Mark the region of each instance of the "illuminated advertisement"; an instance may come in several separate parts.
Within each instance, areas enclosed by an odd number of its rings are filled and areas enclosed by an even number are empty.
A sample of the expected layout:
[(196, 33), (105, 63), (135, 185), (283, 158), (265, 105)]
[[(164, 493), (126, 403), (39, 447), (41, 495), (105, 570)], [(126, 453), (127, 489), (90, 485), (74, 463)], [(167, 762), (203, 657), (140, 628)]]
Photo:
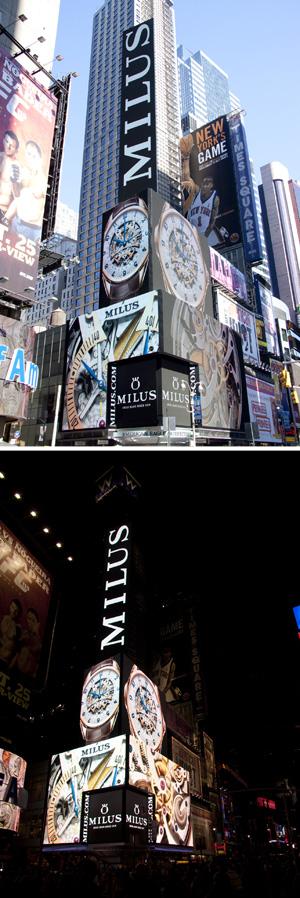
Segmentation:
[(157, 193), (152, 190), (145, 190), (139, 195), (120, 203), (103, 215), (103, 226), (100, 295), (100, 305), (105, 307), (109, 303), (126, 303), (141, 294), (153, 290), (165, 290), (173, 301), (180, 300), (193, 310), (200, 309), (213, 316), (209, 247), (205, 238), (200, 235), (195, 227)]
[(95, 665), (87, 672), (84, 682), (82, 692), (80, 714), (80, 728), (82, 737), (87, 743), (106, 738), (113, 732), (119, 713), (120, 699), (120, 669), (117, 659), (110, 658)]
[(18, 790), (23, 789), (27, 764), (22, 758), (5, 749), (0, 749), (0, 829), (11, 830), (18, 833), (20, 818), (20, 808), (18, 798)]
[(32, 362), (35, 336), (33, 328), (20, 321), (0, 315), (0, 415), (20, 419), (26, 419), (30, 393), (38, 387), (39, 368)]
[(289, 389), (281, 383), (281, 376), (284, 369), (284, 364), (281, 362), (274, 359), (270, 359), (271, 374), (274, 386), (275, 400), (279, 424), (284, 441), (293, 443), (297, 442), (296, 429), (293, 418), (289, 396)]
[(258, 277), (254, 276), (255, 290), (256, 294), (258, 311), (262, 316), (264, 320), (265, 330), (266, 335), (267, 349), (270, 354), (279, 356), (280, 354), (273, 307), (272, 300), (272, 292), (262, 284)]
[(112, 428), (148, 428), (152, 426), (162, 426), (166, 418), (172, 418), (174, 422), (174, 427), (179, 426), (187, 428), (191, 427), (192, 415), (191, 401), (190, 368), (189, 364), (181, 359), (173, 359), (161, 354), (155, 354), (150, 357), (145, 355), (138, 360), (123, 361), (109, 364), (108, 389), (108, 426)]
[[(167, 719), (168, 728), (189, 742), (189, 732), (197, 733), (205, 713), (205, 701), (202, 675), (197, 615), (192, 606), (179, 614), (171, 611), (163, 612), (159, 630), (160, 646), (154, 645), (154, 653), (152, 665), (151, 676), (165, 698), (168, 712)], [(186, 730), (182, 729), (184, 723), (187, 724)], [(179, 714), (169, 714), (173, 710)]]
[(257, 341), (255, 316), (250, 310), (246, 309), (227, 296), (220, 290), (216, 289), (216, 296), (219, 321), (239, 333), (242, 343), (242, 349), (244, 360), (259, 365), (260, 359)]
[(80, 839), (80, 831), (82, 807), (82, 796), (84, 792), (123, 785), (125, 781), (126, 755), (126, 736), (121, 736), (113, 739), (95, 743), (52, 756), (48, 790), (46, 820), (44, 836), (44, 844), (67, 843), (78, 843)]
[(51, 577), (45, 569), (5, 525), (0, 522), (0, 664), (6, 666), (10, 673), (27, 677), (33, 681), (41, 675), (42, 658), (52, 587)]
[(172, 760), (189, 772), (190, 784), (190, 794), (202, 795), (201, 767), (200, 766), (200, 757), (174, 738), (172, 736)]
[(277, 412), (274, 385), (269, 383), (247, 375), (246, 379), (248, 398), (250, 418), (251, 423), (257, 424), (259, 432), (258, 441), (266, 443), (282, 443), (282, 436)]
[(211, 275), (213, 279), (226, 288), (240, 299), (247, 303), (248, 299), (247, 294), (246, 280), (244, 275), (223, 256), (210, 247)]
[(300, 605), (293, 607), (293, 611), (294, 615), (298, 630), (300, 633)]
[(152, 841), (152, 824), (154, 805), (153, 796), (132, 789), (116, 790), (109, 790), (87, 792), (83, 794), (81, 828), (81, 843), (86, 844), (96, 844), (126, 842), (131, 843), (135, 846), (146, 845)]
[(123, 200), (147, 186), (156, 189), (157, 183), (155, 89), (154, 28), (153, 18), (129, 29), (123, 33), (123, 42), (121, 88), (120, 166), (119, 183), (119, 199)]
[(216, 768), (215, 761), (214, 746), (213, 739), (203, 732), (203, 748), (205, 768), (205, 781), (208, 789), (216, 789)]
[(157, 826), (156, 843), (181, 846), (193, 846), (193, 836), (191, 818), (191, 808), (189, 782), (189, 773), (179, 765), (157, 752), (153, 754), (150, 748), (137, 738), (131, 736), (129, 740), (129, 784), (155, 795), (155, 819)]
[(194, 839), (194, 846), (196, 850), (205, 851), (212, 853), (214, 844), (213, 839), (213, 824), (211, 811), (197, 806), (192, 802), (191, 810)]
[(34, 289), (38, 269), (39, 247), (48, 179), (48, 174), (56, 114), (56, 101), (52, 94), (37, 84), (15, 59), (5, 54), (4, 50), (0, 48), (0, 79), (1, 83), (0, 100), (0, 241), (2, 286), (10, 293), (22, 298), (26, 296), (26, 291), (30, 287)]
[(154, 291), (124, 302), (112, 305), (75, 319), (70, 329), (68, 341), (66, 382), (62, 430), (73, 430), (106, 427), (107, 386), (107, 370), (108, 362), (155, 352), (159, 350), (159, 329), (158, 298)]
[(225, 116), (220, 116), (180, 140), (182, 167), (183, 210), (185, 216), (197, 229), (200, 234), (206, 237), (210, 246), (223, 248), (241, 243), (242, 237), (235, 178), (231, 151), (229, 126)]
[(262, 249), (253, 187), (251, 170), (246, 137), (244, 125), (240, 114), (236, 114), (230, 117), (229, 124), (229, 130), (231, 141), (231, 146), (236, 182), (236, 186), (243, 237), (243, 245), (246, 262), (252, 264), (262, 260)]
[(197, 364), (199, 368), (199, 377), (201, 385), (202, 426), (238, 430), (243, 429), (244, 423), (249, 420), (243, 358), (240, 335), (212, 317), (204, 314), (199, 309), (192, 310), (188, 305), (176, 300), (171, 308), (165, 295), (163, 309), (164, 333), (164, 351)]

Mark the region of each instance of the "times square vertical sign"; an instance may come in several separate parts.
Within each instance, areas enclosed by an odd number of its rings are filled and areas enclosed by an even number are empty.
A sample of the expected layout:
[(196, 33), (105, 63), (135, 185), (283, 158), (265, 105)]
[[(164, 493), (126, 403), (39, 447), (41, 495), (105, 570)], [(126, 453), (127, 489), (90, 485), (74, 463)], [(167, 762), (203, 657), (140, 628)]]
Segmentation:
[(123, 39), (121, 106), (120, 159), (119, 190), (119, 201), (123, 201), (139, 193), (146, 188), (157, 190), (156, 133), (155, 110), (154, 29), (153, 18), (124, 32)]
[(28, 288), (34, 291), (38, 267), (40, 242), (48, 180), (48, 175), (56, 115), (57, 103), (56, 99), (30, 76), (15, 59), (6, 54), (0, 47), (0, 266), (2, 285), (8, 293), (20, 299), (28, 297)]

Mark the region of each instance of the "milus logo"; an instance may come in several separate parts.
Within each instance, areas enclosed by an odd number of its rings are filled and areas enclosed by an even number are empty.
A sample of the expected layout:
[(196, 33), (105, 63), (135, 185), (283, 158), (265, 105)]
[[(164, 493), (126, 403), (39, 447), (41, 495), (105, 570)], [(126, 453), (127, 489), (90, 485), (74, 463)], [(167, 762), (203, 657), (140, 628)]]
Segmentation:
[(190, 403), (189, 385), (184, 379), (180, 380), (178, 376), (174, 375), (172, 378), (172, 389), (163, 389), (163, 400), (169, 403), (171, 402), (178, 405), (185, 406), (189, 409)]
[(100, 810), (102, 815), (104, 815), (108, 813), (108, 804), (102, 804), (101, 808)]
[(131, 383), (131, 388), (134, 392), (135, 391), (140, 389), (140, 381), (138, 377), (133, 377)]
[(143, 389), (140, 377), (138, 376), (132, 376), (130, 383), (130, 391), (121, 394), (117, 391), (117, 405), (126, 408), (129, 406), (135, 407), (133, 406), (143, 407), (148, 405), (152, 402), (156, 401), (157, 396), (156, 389)]
[(138, 816), (140, 813), (140, 809), (138, 804), (135, 804), (134, 807), (134, 814)]

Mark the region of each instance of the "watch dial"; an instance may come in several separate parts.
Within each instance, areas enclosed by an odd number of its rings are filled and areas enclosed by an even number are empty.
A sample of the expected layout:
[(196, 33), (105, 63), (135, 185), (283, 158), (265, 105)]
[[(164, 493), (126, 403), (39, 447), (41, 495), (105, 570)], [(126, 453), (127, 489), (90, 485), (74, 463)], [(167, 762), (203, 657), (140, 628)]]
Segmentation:
[(128, 684), (127, 699), (127, 707), (131, 732), (140, 740), (141, 740), (153, 751), (160, 750), (164, 734), (163, 717), (160, 702), (155, 689), (154, 685), (143, 673), (139, 671), (131, 677)]
[(102, 725), (115, 716), (119, 706), (120, 676), (119, 672), (111, 667), (106, 668), (95, 672), (91, 678), (87, 679), (82, 692), (81, 713), (81, 718), (85, 726), (94, 728)]
[(106, 277), (114, 283), (122, 282), (133, 276), (147, 260), (149, 248), (148, 239), (149, 239), (148, 218), (145, 211), (137, 207), (129, 207), (117, 215), (104, 235), (103, 256), (103, 262), (104, 286)]
[(102, 372), (101, 345), (100, 340), (90, 338), (82, 344), (73, 361), (68, 380), (66, 395), (68, 422), (71, 429), (78, 428), (98, 428), (105, 425), (106, 387), (107, 389), (106, 372)]
[(199, 242), (193, 228), (182, 216), (171, 209), (163, 218), (163, 222), (160, 231), (159, 248), (161, 261), (169, 289), (176, 297), (194, 307), (199, 305), (204, 300), (207, 280), (206, 275), (206, 270)]

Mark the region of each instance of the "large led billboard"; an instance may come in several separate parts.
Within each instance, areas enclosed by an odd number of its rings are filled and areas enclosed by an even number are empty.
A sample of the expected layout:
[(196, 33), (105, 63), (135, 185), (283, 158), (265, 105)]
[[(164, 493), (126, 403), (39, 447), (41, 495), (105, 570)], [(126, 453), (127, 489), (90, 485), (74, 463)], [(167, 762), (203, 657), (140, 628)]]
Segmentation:
[(0, 829), (10, 830), (16, 832), (18, 831), (20, 819), (20, 807), (19, 803), (18, 790), (23, 789), (27, 764), (24, 759), (8, 750), (0, 748)]
[(258, 441), (265, 443), (282, 443), (282, 434), (277, 411), (274, 385), (260, 379), (246, 375), (246, 380), (250, 418), (250, 422), (257, 425), (258, 429)]
[(260, 363), (260, 358), (257, 340), (255, 314), (248, 309), (236, 302), (225, 294), (222, 290), (216, 289), (215, 293), (216, 297), (218, 313), (218, 317), (221, 322), (237, 332), (241, 336), (243, 357), (245, 361), (256, 365)]
[(119, 786), (125, 784), (126, 756), (126, 736), (122, 736), (94, 743), (57, 754), (52, 757), (48, 789), (44, 844), (80, 843), (80, 833), (83, 792)]
[(9, 676), (14, 674), (32, 684), (37, 680), (42, 680), (43, 665), (46, 649), (46, 632), (52, 588), (52, 581), (48, 572), (8, 528), (5, 524), (0, 522), (0, 666), (4, 666)]
[(0, 315), (0, 415), (21, 420), (27, 417), (29, 394), (38, 386), (39, 368), (32, 362), (35, 336), (33, 328), (22, 322), (6, 316)]
[(39, 85), (22, 67), (16, 60), (5, 53), (4, 49), (0, 48), (0, 239), (2, 286), (10, 293), (22, 299), (33, 295), (27, 292), (29, 287), (34, 290), (38, 266), (40, 240), (48, 179), (48, 174), (56, 114), (56, 101), (52, 94)]
[(269, 353), (276, 356), (280, 356), (280, 353), (276, 328), (272, 299), (272, 292), (266, 287), (264, 285), (259, 278), (255, 274), (254, 279), (258, 313), (262, 316), (264, 321), (267, 349)]
[(123, 33), (121, 96), (120, 158), (119, 188), (119, 199), (123, 200), (146, 187), (156, 188), (157, 183), (155, 94), (154, 19), (149, 20), (129, 29)]
[(129, 740), (129, 784), (155, 795), (155, 818), (157, 826), (156, 843), (181, 846), (193, 846), (193, 837), (191, 817), (190, 784), (189, 772), (179, 765), (158, 752), (154, 753), (139, 739), (131, 736)]
[(246, 281), (245, 277), (241, 271), (231, 264), (229, 260), (223, 256), (211, 247), (210, 246), (211, 275), (214, 281), (224, 287), (240, 299), (247, 303), (248, 302)]

